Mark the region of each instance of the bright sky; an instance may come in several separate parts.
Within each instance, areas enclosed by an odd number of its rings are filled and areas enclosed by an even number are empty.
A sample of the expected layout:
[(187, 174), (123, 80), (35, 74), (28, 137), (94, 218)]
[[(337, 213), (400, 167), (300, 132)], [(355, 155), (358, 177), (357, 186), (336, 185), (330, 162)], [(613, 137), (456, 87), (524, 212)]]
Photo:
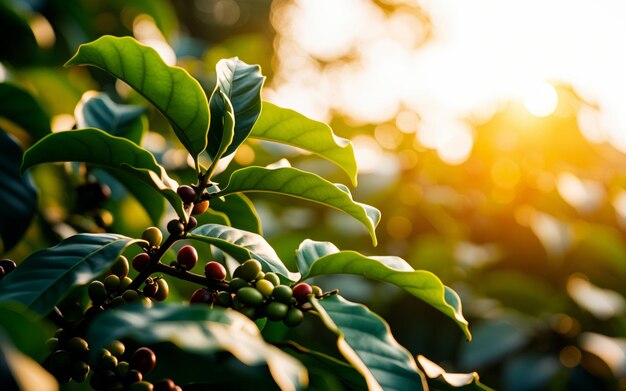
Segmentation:
[[(626, 153), (626, 2), (601, 0), (590, 1), (576, 0), (527, 1), (481, 0), (462, 1), (444, 0), (425, 0), (419, 2), (433, 22), (433, 36), (424, 46), (414, 49), (424, 36), (423, 24), (409, 6), (386, 16), (368, 0), (297, 0), (274, 8), (273, 22), (278, 32), (277, 51), (280, 58), (276, 81), (267, 97), (277, 103), (292, 107), (318, 119), (329, 120), (330, 110), (346, 114), (359, 122), (383, 122), (415, 112), (421, 116), (417, 136), (422, 144), (437, 149), (443, 159), (452, 163), (463, 161), (471, 149), (471, 131), (460, 119), (493, 112), (496, 103), (519, 98), (532, 115), (549, 116), (557, 102), (555, 92), (549, 82), (570, 83), (585, 100), (601, 105), (601, 115), (592, 110), (582, 111), (579, 120), (584, 132), (594, 141), (610, 141)], [(330, 61), (331, 65), (322, 70), (311, 59), (312, 55)], [(359, 61), (336, 61), (351, 56)]]

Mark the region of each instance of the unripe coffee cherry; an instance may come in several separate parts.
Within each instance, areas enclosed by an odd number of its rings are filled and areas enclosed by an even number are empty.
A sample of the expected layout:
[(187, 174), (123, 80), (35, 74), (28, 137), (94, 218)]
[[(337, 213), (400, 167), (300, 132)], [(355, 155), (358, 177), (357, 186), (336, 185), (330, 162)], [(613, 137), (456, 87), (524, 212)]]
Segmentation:
[(59, 345), (60, 346), (58, 338), (56, 338), (52, 337), (54, 338), (49, 338), (46, 342), (46, 348), (49, 350), (47, 351), (53, 352), (59, 349)]
[(163, 379), (154, 383), (154, 391), (176, 391), (176, 384), (170, 379)]
[(194, 206), (191, 213), (193, 215), (198, 215), (202, 214), (208, 209), (209, 205), (209, 201), (205, 200), (194, 204)]
[(154, 300), (158, 302), (164, 301), (168, 296), (169, 294), (169, 287), (166, 280), (162, 278), (159, 278), (155, 280), (158, 287), (158, 289), (156, 293), (153, 297)]
[(261, 279), (256, 282), (255, 286), (257, 290), (263, 294), (263, 296), (268, 297), (272, 295), (274, 289), (274, 285), (269, 281), (264, 279)]
[(0, 260), (0, 268), (1, 266), (4, 270), (5, 274), (7, 274), (11, 272), (16, 269), (16, 264), (13, 260), (9, 259), (4, 259)]
[(198, 260), (198, 256), (197, 252), (195, 248), (189, 245), (184, 245), (179, 251), (177, 255), (177, 261), (180, 267), (186, 270), (191, 270), (196, 264)]
[(303, 321), (304, 315), (302, 311), (297, 308), (290, 308), (285, 316), (283, 320), (284, 324), (289, 327), (294, 327), (298, 325)]
[(96, 280), (90, 283), (88, 287), (88, 294), (93, 303), (98, 304), (104, 303), (105, 299), (106, 301), (107, 294), (105, 285), (101, 282)]
[(90, 366), (86, 363), (80, 360), (76, 360), (72, 363), (71, 374), (72, 379), (78, 383), (81, 383), (85, 381), (88, 375), (90, 370)]
[(238, 311), (247, 317), (253, 320), (257, 319), (256, 318), (257, 312), (256, 308), (252, 307), (243, 307), (239, 309), (238, 310)]
[(150, 255), (146, 253), (140, 253), (135, 256), (132, 261), (133, 268), (137, 271), (141, 272), (150, 262)]
[(154, 297), (158, 290), (158, 285), (154, 282), (150, 284), (147, 284), (144, 286), (143, 293), (144, 296), (149, 298)]
[(290, 304), (292, 299), (293, 295), (292, 289), (288, 286), (284, 285), (279, 285), (274, 288), (274, 289), (272, 293), (272, 296), (276, 301), (287, 304)]
[(128, 390), (131, 391), (153, 391), (154, 389), (153, 385), (150, 383), (146, 381), (140, 381), (131, 384)]
[(230, 288), (231, 292), (236, 292), (240, 289), (244, 287), (249, 287), (249, 283), (245, 280), (243, 278), (235, 277), (237, 278), (233, 278), (230, 282)]
[(225, 279), (227, 275), (226, 270), (223, 265), (218, 262), (212, 261), (206, 264), (204, 269), (206, 278), (213, 279), (221, 281)]
[(97, 366), (102, 369), (114, 371), (118, 363), (118, 359), (114, 356), (112, 356), (109, 352), (109, 355), (104, 355), (100, 357), (99, 358), (97, 362)]
[(125, 346), (121, 341), (117, 340), (113, 340), (108, 344), (106, 348), (109, 352), (112, 355), (119, 358), (123, 355), (125, 350)]
[(190, 299), (190, 303), (193, 304), (210, 304), (212, 301), (212, 296), (210, 292), (206, 289), (204, 288), (199, 288), (193, 293)]
[(306, 302), (308, 296), (312, 294), (313, 293), (312, 288), (309, 284), (303, 282), (298, 284), (294, 286), (292, 290), (293, 292), (293, 296), (296, 300), (297, 302), (301, 304), (305, 302)]
[(184, 225), (181, 221), (174, 219), (167, 224), (167, 229), (170, 234), (175, 235), (179, 235), (183, 234), (185, 230), (185, 226)]
[(151, 372), (154, 368), (156, 364), (156, 357), (153, 351), (147, 347), (143, 347), (136, 350), (133, 354), (129, 362), (131, 368), (137, 370), (145, 375)]
[(269, 320), (276, 321), (282, 320), (286, 315), (290, 307), (286, 304), (278, 302), (272, 302), (267, 305), (266, 310), (266, 315)]
[(262, 268), (260, 262), (254, 259), (249, 259), (242, 264), (238, 267), (239, 271), (239, 277), (240, 277), (247, 281), (253, 281), (256, 277), (258, 273), (262, 271)]
[(250, 287), (242, 287), (237, 292), (237, 297), (241, 303), (251, 306), (255, 307), (261, 305), (263, 302), (263, 296), (261, 292), (254, 288)]
[(196, 194), (195, 190), (190, 186), (186, 185), (182, 185), (177, 188), (177, 193), (183, 202), (185, 204), (189, 204), (193, 202), (195, 200)]
[(125, 290), (122, 295), (122, 299), (123, 298), (125, 302), (130, 303), (134, 302), (140, 299), (140, 297), (139, 293), (135, 290), (129, 289), (130, 290)]
[(124, 378), (128, 373), (130, 369), (129, 364), (128, 362), (124, 361), (119, 361), (115, 371), (116, 375), (120, 378)]
[(317, 297), (319, 297), (323, 295), (323, 291), (320, 287), (316, 285), (312, 285), (312, 293)]
[(129, 270), (129, 263), (126, 257), (122, 256), (120, 256), (116, 262), (111, 266), (111, 273), (112, 273), (116, 275), (121, 279), (125, 278), (128, 274)]
[(267, 272), (269, 273), (265, 273), (264, 279), (270, 281), (274, 286), (278, 286), (280, 283), (280, 279), (277, 274), (276, 274), (272, 272)]
[(60, 375), (69, 374), (71, 370), (71, 366), (72, 360), (71, 356), (68, 351), (62, 350), (58, 350), (51, 356), (50, 361), (50, 365), (52, 372), (56, 375)]
[(128, 287), (132, 282), (132, 280), (130, 277), (126, 276), (127, 277), (122, 278), (120, 282), (119, 292), (120, 291), (126, 291)]
[(233, 304), (231, 293), (222, 291), (223, 292), (219, 292), (215, 301), (216, 304), (221, 306), (227, 308), (231, 307)]
[(144, 230), (141, 237), (144, 240), (148, 242), (151, 247), (159, 247), (163, 239), (163, 236), (159, 228), (153, 226)]
[(114, 275), (110, 275), (105, 278), (104, 283), (105, 288), (110, 292), (114, 292), (117, 291), (120, 285), (120, 279), (118, 276)]
[(88, 343), (82, 338), (78, 337), (74, 337), (69, 340), (68, 341), (66, 347), (69, 352), (79, 356), (89, 351)]

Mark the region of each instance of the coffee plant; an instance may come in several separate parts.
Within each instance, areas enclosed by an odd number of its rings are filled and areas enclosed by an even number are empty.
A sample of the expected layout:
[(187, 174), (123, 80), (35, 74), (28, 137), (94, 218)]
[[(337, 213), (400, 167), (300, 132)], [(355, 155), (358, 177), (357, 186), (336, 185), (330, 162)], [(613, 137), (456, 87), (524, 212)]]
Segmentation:
[[(347, 187), (285, 164), (243, 167), (232, 171), (220, 169), (248, 138), (289, 145), (316, 155), (338, 166), (356, 186), (357, 167), (351, 142), (336, 136), (328, 126), (260, 99), (264, 78), (259, 67), (233, 58), (216, 63), (217, 84), (208, 98), (199, 82), (184, 69), (166, 65), (156, 51), (128, 37), (105, 36), (81, 46), (65, 66), (94, 66), (121, 80), (149, 102), (164, 116), (188, 156), (196, 177), (184, 184), (173, 179), (154, 154), (142, 146), (144, 107), (116, 104), (103, 93), (88, 94), (76, 107), (76, 129), (52, 133), (45, 123), (37, 122), (37, 103), (27, 92), (8, 83), (0, 84), (1, 115), (24, 128), (35, 143), (23, 153), (13, 137), (2, 131), (2, 243), (5, 251), (14, 246), (27, 229), (37, 202), (28, 169), (44, 163), (72, 162), (64, 167), (77, 180), (75, 216), (84, 216), (75, 226), (99, 228), (100, 233), (79, 233), (66, 237), (53, 247), (36, 252), (17, 264), (8, 258), (0, 261), (0, 380), (10, 388), (55, 389), (57, 382), (71, 389), (119, 390), (244, 389), (353, 389), (390, 390), (463, 389), (486, 390), (475, 374), (450, 374), (423, 356), (416, 357), (395, 341), (386, 322), (365, 306), (342, 298), (339, 287), (324, 291), (312, 279), (325, 275), (350, 274), (393, 284), (445, 314), (471, 338), (458, 295), (430, 272), (413, 269), (404, 259), (391, 256), (370, 256), (339, 248), (332, 243), (304, 240), (295, 251), (297, 271), (290, 271), (263, 236), (257, 210), (244, 193), (262, 192), (299, 198), (337, 209), (362, 223), (376, 245), (375, 229), (381, 217), (376, 208), (354, 201)], [(105, 231), (111, 219), (103, 207), (112, 190), (92, 172), (98, 169), (124, 185), (159, 226), (164, 213), (158, 206), (165, 199), (172, 209), (170, 220), (159, 227), (147, 227), (139, 239)], [(337, 353), (315, 351), (317, 336), (310, 336), (310, 347), (289, 340), (289, 330), (309, 322), (322, 326), (336, 339)], [(191, 285), (189, 297), (171, 297), (170, 286), (173, 282)], [(29, 331), (29, 342), (20, 337), (19, 329)], [(41, 326), (54, 323), (57, 331)]]

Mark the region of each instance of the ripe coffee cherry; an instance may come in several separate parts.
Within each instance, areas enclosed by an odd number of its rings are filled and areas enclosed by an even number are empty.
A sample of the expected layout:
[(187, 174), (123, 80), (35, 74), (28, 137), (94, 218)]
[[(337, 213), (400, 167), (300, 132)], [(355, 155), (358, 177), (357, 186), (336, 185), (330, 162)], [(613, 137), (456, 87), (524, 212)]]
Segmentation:
[(195, 228), (198, 224), (198, 222), (196, 218), (192, 216), (190, 216), (186, 227), (186, 231), (190, 231)]
[(263, 294), (263, 296), (268, 297), (272, 295), (274, 289), (274, 285), (269, 281), (264, 279), (261, 279), (256, 282), (255, 286), (257, 290)]
[(158, 302), (164, 301), (168, 296), (169, 294), (169, 287), (166, 280), (162, 278), (159, 278), (155, 280), (158, 287), (158, 289), (156, 293), (153, 297), (154, 300)]
[(276, 321), (282, 320), (286, 315), (288, 313), (289, 307), (288, 305), (283, 303), (277, 302), (272, 302), (267, 305), (266, 310), (266, 315), (269, 320)]
[(6, 273), (3, 267), (1, 265), (0, 268), (0, 279), (2, 279), (6, 274)]
[(144, 230), (141, 237), (144, 240), (148, 242), (151, 247), (159, 247), (163, 239), (163, 236), (159, 228), (153, 226)]
[(130, 391), (153, 391), (154, 389), (153, 385), (150, 383), (146, 381), (140, 381), (138, 382), (132, 383), (128, 389)]
[(284, 285), (279, 285), (274, 288), (274, 289), (272, 293), (272, 296), (276, 301), (287, 304), (290, 304), (292, 299), (293, 295), (292, 289), (288, 286)]
[(107, 296), (106, 286), (101, 282), (96, 280), (90, 283), (88, 287), (88, 294), (90, 298), (94, 304), (100, 304), (105, 302)]
[(261, 305), (263, 302), (263, 296), (261, 292), (254, 288), (250, 287), (242, 287), (237, 292), (237, 297), (241, 303), (251, 306), (255, 307)]
[(227, 308), (231, 307), (233, 304), (231, 293), (222, 291), (223, 292), (219, 292), (215, 301), (216, 304), (221, 306)]
[(262, 271), (262, 268), (260, 262), (254, 259), (249, 259), (242, 264), (238, 267), (239, 271), (239, 277), (240, 277), (247, 281), (253, 281), (256, 277), (258, 273)]
[(280, 279), (277, 274), (276, 274), (272, 272), (267, 272), (269, 273), (265, 273), (264, 279), (270, 281), (274, 286), (278, 286), (280, 283)]
[(140, 272), (150, 263), (150, 255), (146, 253), (141, 253), (139, 254), (138, 254), (133, 258), (132, 263), (134, 269)]
[(198, 256), (197, 252), (195, 248), (189, 245), (184, 245), (179, 251), (177, 255), (177, 261), (180, 267), (186, 270), (191, 270), (196, 264), (198, 260)]
[(111, 266), (111, 272), (116, 275), (121, 279), (125, 278), (128, 274), (129, 270), (129, 263), (126, 257), (122, 256), (120, 256), (116, 262)]
[(179, 235), (183, 234), (185, 230), (185, 226), (184, 225), (181, 221), (174, 219), (167, 224), (167, 229), (170, 234), (175, 235)]
[(191, 299), (190, 297), (190, 303), (193, 304), (208, 304), (212, 302), (212, 296), (210, 292), (206, 289), (204, 288), (200, 288), (193, 292)]
[(68, 341), (66, 347), (69, 352), (76, 355), (81, 355), (89, 351), (88, 343), (82, 338), (78, 337), (74, 337), (69, 340)]
[(304, 315), (302, 311), (297, 308), (290, 308), (285, 316), (283, 320), (284, 324), (289, 327), (294, 327), (298, 325), (303, 321)]
[(182, 185), (177, 188), (177, 193), (183, 202), (185, 204), (189, 204), (193, 202), (195, 200), (196, 194), (195, 190), (190, 186), (186, 185)]
[(147, 374), (151, 372), (154, 368), (156, 364), (156, 357), (153, 351), (147, 347), (143, 347), (136, 350), (133, 354), (129, 362), (131, 368), (137, 370), (143, 374)]
[(116, 357), (120, 358), (123, 354), (125, 350), (125, 346), (121, 341), (117, 340), (113, 340), (107, 345), (106, 350), (108, 350), (110, 354)]
[(163, 379), (158, 381), (153, 384), (154, 388), (154, 391), (176, 391), (176, 384), (170, 379)]
[(193, 215), (198, 215), (202, 214), (208, 209), (209, 205), (209, 201), (205, 200), (194, 204), (194, 206), (191, 213)]
[(292, 290), (293, 292), (293, 296), (297, 301), (299, 304), (306, 302), (308, 296), (312, 294), (313, 293), (312, 288), (309, 284), (305, 283), (300, 283), (296, 285), (295, 285)]
[(124, 377), (124, 383), (128, 384), (132, 384), (143, 380), (143, 375), (140, 371), (133, 369), (129, 369)]
[(1, 266), (4, 270), (5, 274), (7, 274), (11, 272), (16, 269), (16, 264), (13, 260), (9, 259), (4, 259), (0, 260), (0, 268)]
[(149, 298), (154, 297), (154, 296), (157, 292), (159, 287), (158, 286), (156, 283), (153, 282), (149, 284), (144, 285), (143, 294), (144, 296)]
[(223, 265), (218, 262), (212, 261), (206, 264), (204, 269), (206, 278), (219, 280), (221, 281), (225, 279), (227, 274), (225, 269)]
[(120, 285), (120, 279), (118, 276), (114, 275), (110, 275), (105, 278), (104, 283), (105, 288), (110, 292), (114, 292), (117, 291)]

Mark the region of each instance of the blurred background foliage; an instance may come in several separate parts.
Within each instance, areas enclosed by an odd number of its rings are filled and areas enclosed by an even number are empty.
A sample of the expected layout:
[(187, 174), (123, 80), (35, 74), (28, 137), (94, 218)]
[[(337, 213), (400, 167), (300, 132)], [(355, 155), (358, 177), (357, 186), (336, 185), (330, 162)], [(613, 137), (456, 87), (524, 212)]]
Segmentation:
[[(459, 80), (450, 70), (421, 75), (419, 65), (447, 31), (441, 8), (426, 2), (367, 0), (335, 1), (201, 0), (194, 1), (0, 0), (0, 81), (18, 86), (34, 96), (54, 132), (71, 128), (76, 124), (74, 109), (87, 90), (103, 91), (118, 103), (146, 105), (143, 99), (103, 72), (61, 67), (80, 45), (104, 34), (130, 35), (157, 49), (168, 63), (184, 66), (210, 92), (214, 86), (214, 64), (221, 58), (236, 56), (247, 62), (260, 64), (266, 77), (265, 99), (331, 123), (336, 134), (353, 140), (360, 166), (359, 187), (353, 192), (357, 200), (374, 205), (382, 211), (378, 247), (373, 249), (364, 230), (338, 212), (295, 201), (288, 205), (267, 195), (252, 198), (262, 218), (264, 234), (288, 265), (293, 265), (295, 247), (306, 238), (334, 242), (340, 249), (354, 249), (369, 255), (394, 254), (406, 259), (417, 269), (431, 270), (460, 294), (475, 339), (470, 344), (444, 316), (387, 286), (355, 280), (341, 294), (367, 303), (390, 323), (394, 336), (415, 354), (423, 354), (452, 371), (478, 371), (484, 383), (502, 390), (592, 390), (626, 389), (626, 247), (623, 234), (626, 226), (625, 154), (616, 138), (603, 137), (602, 106), (581, 94), (572, 83), (540, 80), (523, 99), (509, 96), (487, 104), (479, 99), (471, 112), (455, 117), (441, 110), (468, 97), (481, 96), (481, 79), (462, 86), (428, 85), (423, 81), (447, 76), (450, 84)], [(41, 206), (24, 238), (4, 255), (19, 262), (31, 252), (52, 245), (75, 232), (111, 231), (136, 236), (152, 223), (149, 215), (121, 184), (103, 172), (92, 171), (93, 180), (108, 185), (112, 197), (94, 210), (77, 210), (77, 188), (84, 184), (71, 165), (44, 165), (32, 170)], [(288, 155), (292, 165), (323, 174), (337, 182), (348, 183), (348, 177), (313, 156), (300, 155), (288, 148), (251, 141), (239, 150), (227, 170), (252, 163), (266, 166)], [(148, 110), (144, 143), (181, 182), (194, 181), (193, 171), (158, 113)], [(0, 117), (0, 127), (18, 138), (25, 149), (33, 140), (10, 119)], [(451, 91), (438, 107), (438, 99), (420, 95), (420, 88)], [(317, 331), (312, 324), (293, 338), (308, 338)], [(339, 276), (316, 281), (331, 290)], [(172, 298), (188, 295), (187, 288), (174, 289)]]

